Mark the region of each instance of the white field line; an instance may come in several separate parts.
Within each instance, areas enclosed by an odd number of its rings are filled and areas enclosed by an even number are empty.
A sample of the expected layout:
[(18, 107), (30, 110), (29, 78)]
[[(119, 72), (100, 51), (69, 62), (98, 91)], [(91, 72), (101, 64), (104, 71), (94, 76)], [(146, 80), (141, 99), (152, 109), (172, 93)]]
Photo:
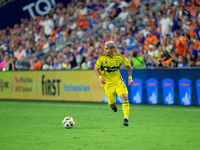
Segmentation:
[[(30, 103), (32, 104), (28, 103), (20, 103), (20, 104), (21, 105), (28, 105), (30, 106), (34, 105), (38, 106), (36, 105), (47, 106), (53, 106), (66, 107), (85, 108), (100, 108), (107, 109), (110, 107), (106, 106), (107, 107), (103, 106), (89, 106), (79, 105), (81, 104), (77, 105), (63, 104), (62, 105), (60, 104), (50, 103), (52, 104), (36, 103), (37, 104)], [(159, 110), (163, 110), (174, 111), (172, 110), (179, 111), (200, 111), (200, 109), (178, 109), (162, 108), (134, 108), (133, 104), (131, 107), (131, 109), (145, 109), (143, 110), (148, 109)], [(0, 102), (0, 104), (4, 104), (13, 105), (19, 104), (15, 102)], [(117, 108), (121, 109), (123, 108), (119, 107)], [(139, 106), (138, 104), (137, 106)]]

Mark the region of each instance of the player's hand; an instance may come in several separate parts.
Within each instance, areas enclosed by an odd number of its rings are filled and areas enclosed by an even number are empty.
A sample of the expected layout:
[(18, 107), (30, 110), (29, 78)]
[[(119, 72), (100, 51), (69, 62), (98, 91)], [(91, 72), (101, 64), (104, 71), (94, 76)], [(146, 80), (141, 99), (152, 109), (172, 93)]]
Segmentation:
[(100, 79), (101, 85), (105, 85), (106, 84), (106, 80), (103, 78)]
[(133, 84), (133, 80), (131, 78), (130, 80), (129, 78), (128, 83), (129, 86)]

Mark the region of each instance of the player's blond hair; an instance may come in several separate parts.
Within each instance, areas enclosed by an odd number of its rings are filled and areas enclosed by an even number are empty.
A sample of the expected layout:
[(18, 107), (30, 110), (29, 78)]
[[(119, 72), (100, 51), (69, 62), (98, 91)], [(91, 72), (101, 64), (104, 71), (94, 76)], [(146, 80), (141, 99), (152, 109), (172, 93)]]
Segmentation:
[(115, 48), (116, 46), (114, 42), (112, 41), (107, 41), (105, 44), (105, 46), (109, 46), (109, 48)]

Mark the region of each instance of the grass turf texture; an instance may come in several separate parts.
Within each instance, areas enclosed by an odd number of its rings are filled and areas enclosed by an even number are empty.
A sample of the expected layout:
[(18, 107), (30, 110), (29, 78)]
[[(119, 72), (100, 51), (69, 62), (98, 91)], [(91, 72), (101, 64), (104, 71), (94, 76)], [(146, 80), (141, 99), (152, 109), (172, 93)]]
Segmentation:
[[(192, 149), (190, 150), (200, 149), (200, 107), (196, 106), (175, 106), (153, 105), (130, 105), (129, 127), (123, 127), (123, 113), (121, 108), (121, 104), (118, 104), (118, 112), (114, 113), (106, 104), (90, 103), (49, 102), (18, 101), (0, 101), (0, 150), (9, 149), (43, 149), (72, 149), (70, 150), (83, 149), (87, 150), (94, 149), (107, 149), (111, 150), (124, 149), (130, 149), (154, 150), (156, 149), (177, 150)], [(65, 129), (62, 125), (62, 119), (67, 116), (72, 116), (75, 120), (75, 126), (71, 129)]]

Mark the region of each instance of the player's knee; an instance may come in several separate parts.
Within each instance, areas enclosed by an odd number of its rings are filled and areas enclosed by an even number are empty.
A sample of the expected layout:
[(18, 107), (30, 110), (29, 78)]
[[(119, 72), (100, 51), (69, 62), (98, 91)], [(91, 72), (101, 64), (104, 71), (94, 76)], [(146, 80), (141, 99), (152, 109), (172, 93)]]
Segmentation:
[(122, 101), (128, 101), (128, 95), (126, 94), (122, 94), (120, 97)]

